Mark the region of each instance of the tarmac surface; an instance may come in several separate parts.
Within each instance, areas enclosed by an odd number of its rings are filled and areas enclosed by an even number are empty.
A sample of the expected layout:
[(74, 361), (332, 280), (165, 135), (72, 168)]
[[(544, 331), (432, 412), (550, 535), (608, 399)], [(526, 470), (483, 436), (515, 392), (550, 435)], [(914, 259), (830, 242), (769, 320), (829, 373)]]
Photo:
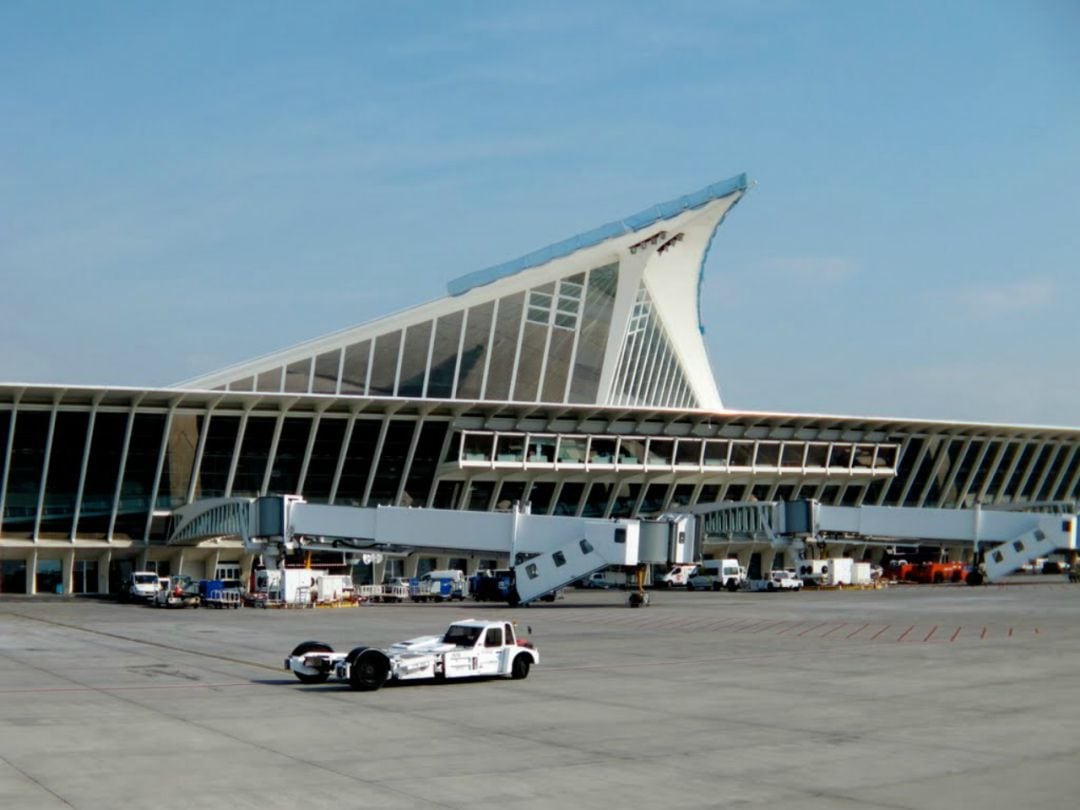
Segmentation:
[[(653, 592), (650, 608), (625, 608), (626, 593), (569, 591), (566, 600), (514, 610), (492, 604), (376, 605), (348, 609), (168, 611), (89, 600), (56, 599), (0, 601), (0, 808), (319, 808), (692, 808), (780, 806), (787, 808), (1057, 808), (1072, 806), (1080, 792), (1080, 701), (1075, 694), (1080, 663), (1080, 586), (1044, 576), (1005, 586), (902, 586), (879, 591), (830, 591), (783, 594)], [(341, 650), (441, 632), (451, 620), (468, 617), (515, 619), (534, 641), (542, 658), (527, 680), (408, 684), (360, 694), (336, 683), (305, 687), (281, 668), (284, 657), (301, 640), (320, 639)]]

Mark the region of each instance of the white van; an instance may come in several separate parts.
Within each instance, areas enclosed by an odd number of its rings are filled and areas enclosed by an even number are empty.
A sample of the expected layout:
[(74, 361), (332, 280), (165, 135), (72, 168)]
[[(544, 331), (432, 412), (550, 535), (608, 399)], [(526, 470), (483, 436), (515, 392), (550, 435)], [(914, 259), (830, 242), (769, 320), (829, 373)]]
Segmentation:
[(686, 587), (689, 579), (697, 573), (699, 567), (695, 564), (677, 564), (657, 579), (656, 584), (659, 587)]
[(131, 599), (148, 602), (153, 600), (157, 592), (161, 589), (158, 574), (152, 571), (137, 571), (132, 573), (128, 594)]
[(738, 558), (727, 558), (719, 560), (706, 560), (701, 565), (702, 572), (713, 577), (719, 587), (732, 591), (736, 590), (742, 585), (746, 578), (745, 570), (739, 564)]

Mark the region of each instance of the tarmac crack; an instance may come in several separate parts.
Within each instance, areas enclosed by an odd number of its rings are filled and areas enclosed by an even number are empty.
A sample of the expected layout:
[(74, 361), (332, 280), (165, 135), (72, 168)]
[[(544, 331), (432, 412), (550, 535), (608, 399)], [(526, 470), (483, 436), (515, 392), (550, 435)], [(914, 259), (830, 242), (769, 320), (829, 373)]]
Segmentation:
[(39, 788), (67, 806), (74, 808), (75, 806), (68, 801), (61, 795), (44, 784), (31, 773), (15, 764), (5, 757), (0, 754), (0, 762), (2, 762)]

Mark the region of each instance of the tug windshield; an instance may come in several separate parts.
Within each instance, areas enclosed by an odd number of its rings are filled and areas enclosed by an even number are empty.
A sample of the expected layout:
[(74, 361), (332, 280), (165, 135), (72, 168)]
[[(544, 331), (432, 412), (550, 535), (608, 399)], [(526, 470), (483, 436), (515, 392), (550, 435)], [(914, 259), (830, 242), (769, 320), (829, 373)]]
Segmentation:
[(480, 635), (483, 628), (463, 625), (451, 625), (444, 636), (443, 642), (452, 644), (463, 647), (470, 647), (474, 646)]

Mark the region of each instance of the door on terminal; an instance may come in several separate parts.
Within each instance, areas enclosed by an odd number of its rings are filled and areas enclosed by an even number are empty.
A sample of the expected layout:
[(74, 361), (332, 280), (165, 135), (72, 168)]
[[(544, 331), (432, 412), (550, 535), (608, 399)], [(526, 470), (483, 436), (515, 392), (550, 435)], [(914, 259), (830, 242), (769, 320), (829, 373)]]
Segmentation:
[(72, 593), (98, 593), (98, 562), (93, 560), (76, 560), (73, 567), (72, 588)]
[(123, 592), (125, 585), (129, 582), (134, 569), (134, 562), (131, 560), (113, 560), (109, 566), (109, 592), (115, 594)]
[(25, 560), (3, 560), (0, 566), (0, 593), (13, 594), (25, 594), (27, 583), (27, 568)]
[(747, 576), (750, 580), (762, 579), (764, 577), (762, 573), (762, 561), (760, 552), (755, 552), (751, 554), (749, 561)]

